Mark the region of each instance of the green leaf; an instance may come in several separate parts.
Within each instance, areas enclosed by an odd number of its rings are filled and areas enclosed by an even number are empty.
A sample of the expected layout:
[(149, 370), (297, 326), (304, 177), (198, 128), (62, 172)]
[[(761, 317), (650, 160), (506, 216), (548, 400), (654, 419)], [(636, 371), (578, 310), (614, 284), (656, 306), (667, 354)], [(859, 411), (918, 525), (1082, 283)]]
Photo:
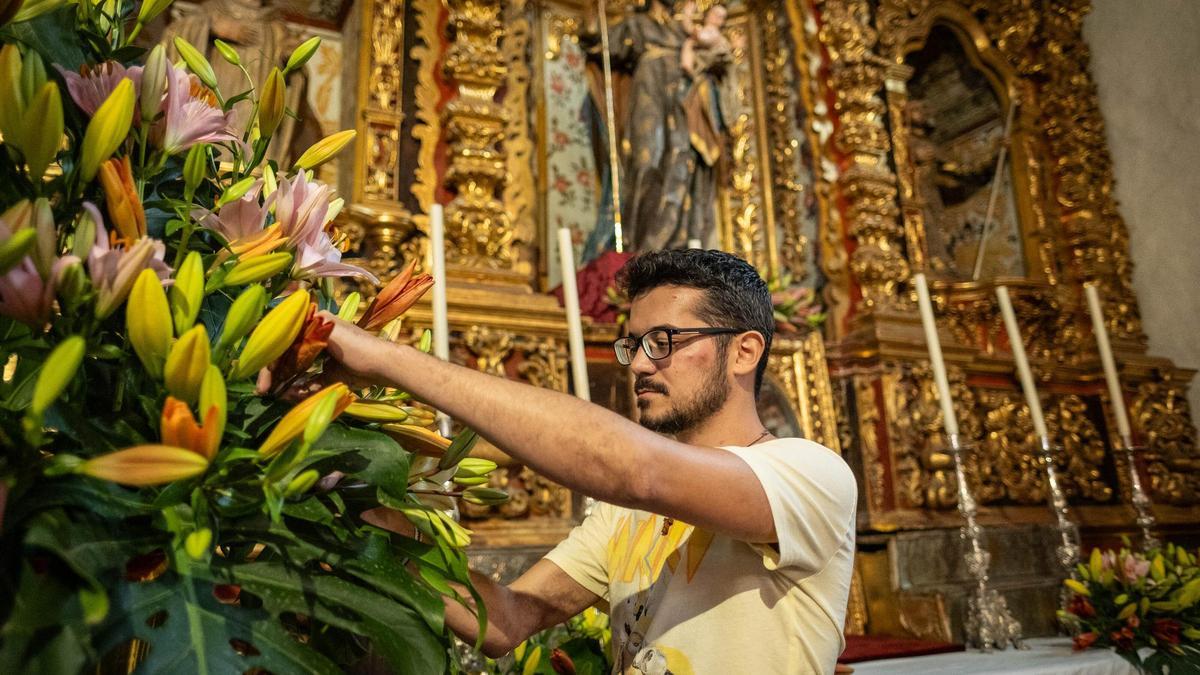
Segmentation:
[(20, 574), (10, 613), (0, 630), (0, 673), (55, 673), (72, 674), (81, 672), (87, 662), (96, 659), (88, 640), (88, 632), (84, 626), (83, 613), (78, 596), (58, 575), (34, 573), (28, 565), (24, 565)]
[[(274, 617), (260, 609), (222, 604), (213, 597), (212, 579), (184, 576), (169, 571), (155, 581), (147, 583), (119, 582), (113, 593), (112, 619), (105, 624), (97, 640), (105, 651), (136, 637), (148, 643), (149, 651), (138, 667), (138, 673), (240, 673), (257, 667), (274, 672), (339, 673), (337, 665), (289, 635)], [(240, 654), (233, 645), (249, 645), (248, 653)], [(207, 568), (191, 568), (207, 576)]]
[(438, 466), (439, 470), (445, 470), (455, 465), (470, 453), (478, 439), (477, 435), (473, 430), (465, 429), (457, 435), (440, 460)]

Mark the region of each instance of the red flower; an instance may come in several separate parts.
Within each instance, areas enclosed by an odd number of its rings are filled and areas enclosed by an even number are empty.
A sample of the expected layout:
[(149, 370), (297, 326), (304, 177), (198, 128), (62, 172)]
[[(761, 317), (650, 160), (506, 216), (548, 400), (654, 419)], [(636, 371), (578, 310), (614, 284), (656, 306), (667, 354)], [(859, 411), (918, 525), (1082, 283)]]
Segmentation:
[(586, 170), (580, 170), (577, 174), (577, 182), (582, 185), (586, 186), (592, 184), (592, 175), (590, 171)]
[(576, 675), (576, 668), (572, 660), (568, 654), (561, 649), (556, 648), (552, 651), (550, 659), (551, 667), (557, 675)]
[(550, 87), (555, 94), (562, 95), (565, 91), (565, 83), (559, 74), (554, 74), (551, 79), (551, 83)]
[(1129, 628), (1134, 629), (1138, 628), (1140, 625), (1140, 619), (1136, 613), (1127, 618), (1126, 623)]
[(567, 192), (570, 188), (570, 183), (566, 178), (559, 176), (555, 181), (554, 185), (554, 189), (559, 193), (563, 193)]
[(1151, 635), (1160, 642), (1170, 645), (1176, 645), (1180, 643), (1181, 625), (1178, 620), (1167, 618), (1157, 619), (1152, 623), (1150, 629)]
[(306, 372), (327, 345), (334, 324), (317, 315), (317, 305), (311, 302), (303, 325), (293, 344), (273, 363), (269, 366), (272, 376), (272, 381), (278, 386), (282, 386), (295, 377)]
[(369, 331), (378, 330), (405, 313), (432, 287), (434, 280), (429, 274), (414, 275), (416, 262), (412, 261), (380, 291), (359, 320), (358, 325)]
[(1090, 647), (1099, 637), (1097, 633), (1093, 632), (1086, 632), (1075, 636), (1073, 640), (1073, 649), (1076, 651), (1081, 651)]
[[(632, 254), (607, 251), (577, 272), (577, 287), (581, 313), (600, 323), (616, 323), (618, 316), (618, 309), (609, 302), (608, 290), (616, 286), (616, 275)], [(553, 289), (552, 293), (562, 302), (562, 286)]]
[(1118, 651), (1129, 651), (1133, 649), (1134, 638), (1134, 634), (1131, 628), (1124, 627), (1119, 630), (1113, 631), (1110, 635), (1111, 639)]
[(1086, 597), (1074, 594), (1068, 604), (1067, 611), (1081, 618), (1091, 618), (1095, 616), (1095, 612), (1094, 608), (1090, 602)]

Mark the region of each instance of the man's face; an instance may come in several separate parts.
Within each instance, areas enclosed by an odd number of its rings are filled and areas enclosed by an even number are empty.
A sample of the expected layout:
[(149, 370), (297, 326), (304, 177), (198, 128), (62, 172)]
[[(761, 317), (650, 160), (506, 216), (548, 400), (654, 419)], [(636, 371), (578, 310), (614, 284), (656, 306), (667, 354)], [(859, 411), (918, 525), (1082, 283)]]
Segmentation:
[[(657, 432), (674, 435), (689, 430), (705, 420), (723, 407), (731, 392), (731, 377), (721, 335), (676, 335), (671, 355), (659, 360), (651, 360), (639, 346), (630, 365), (635, 377), (635, 392), (641, 426)], [(693, 313), (692, 309), (701, 300), (703, 292), (697, 289), (674, 286), (662, 286), (640, 296), (632, 302), (630, 311), (629, 334), (637, 338), (651, 329), (662, 328), (691, 329), (710, 325)]]

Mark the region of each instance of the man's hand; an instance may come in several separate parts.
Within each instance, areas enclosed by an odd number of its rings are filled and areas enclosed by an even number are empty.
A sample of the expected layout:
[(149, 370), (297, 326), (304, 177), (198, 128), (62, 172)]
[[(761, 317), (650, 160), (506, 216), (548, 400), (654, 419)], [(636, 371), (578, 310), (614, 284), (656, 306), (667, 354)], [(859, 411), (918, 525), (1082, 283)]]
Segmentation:
[(379, 384), (383, 376), (379, 366), (386, 360), (379, 357), (383, 351), (400, 347), (366, 331), (354, 324), (343, 320), (328, 312), (323, 311), (319, 315), (327, 321), (333, 323), (334, 327), (328, 339), (327, 351), (333, 360), (326, 360), (326, 371), (332, 378), (346, 383), (353, 387), (362, 384)]

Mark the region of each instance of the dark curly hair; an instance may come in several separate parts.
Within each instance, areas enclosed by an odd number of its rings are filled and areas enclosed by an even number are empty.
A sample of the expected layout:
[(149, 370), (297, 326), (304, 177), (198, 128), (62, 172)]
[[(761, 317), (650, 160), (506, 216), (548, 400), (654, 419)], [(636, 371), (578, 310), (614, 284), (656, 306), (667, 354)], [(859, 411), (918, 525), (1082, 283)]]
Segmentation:
[[(658, 287), (672, 285), (698, 289), (704, 292), (703, 299), (694, 310), (701, 319), (714, 326), (725, 326), (760, 333), (764, 339), (766, 348), (757, 366), (755, 385), (756, 397), (760, 391), (769, 356), (775, 325), (771, 295), (767, 284), (753, 267), (745, 261), (731, 254), (716, 250), (685, 249), (655, 251), (642, 254), (630, 259), (619, 272), (617, 278), (618, 285), (630, 302)], [(721, 336), (723, 345), (729, 344), (729, 336)]]

